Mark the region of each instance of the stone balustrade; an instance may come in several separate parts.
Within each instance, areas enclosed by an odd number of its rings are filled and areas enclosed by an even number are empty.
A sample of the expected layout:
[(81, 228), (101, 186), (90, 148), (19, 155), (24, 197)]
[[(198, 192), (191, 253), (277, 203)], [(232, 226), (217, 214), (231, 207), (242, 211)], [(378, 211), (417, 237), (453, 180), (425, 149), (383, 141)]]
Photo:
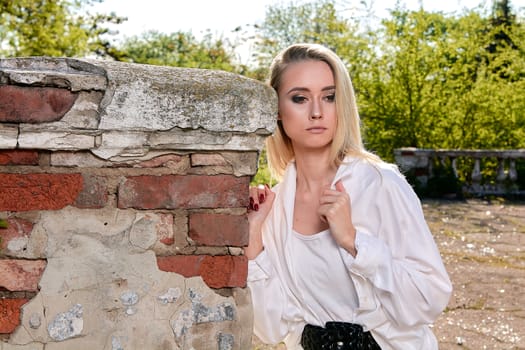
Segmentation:
[(429, 186), (430, 182), (440, 176), (444, 179), (444, 184), (453, 187), (455, 181), (462, 194), (475, 196), (496, 195), (525, 195), (525, 189), (520, 187), (518, 175), (518, 162), (525, 162), (525, 149), (493, 150), (484, 149), (474, 150), (422, 149), (414, 148), (401, 148), (395, 150), (395, 156), (396, 162), (403, 172), (415, 180), (418, 186), (425, 188)]

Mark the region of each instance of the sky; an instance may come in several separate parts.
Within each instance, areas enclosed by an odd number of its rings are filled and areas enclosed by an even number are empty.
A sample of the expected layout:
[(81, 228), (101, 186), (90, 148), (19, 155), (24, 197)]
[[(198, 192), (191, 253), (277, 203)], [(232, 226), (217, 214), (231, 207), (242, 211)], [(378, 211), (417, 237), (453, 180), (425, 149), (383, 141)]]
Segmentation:
[[(90, 11), (102, 13), (114, 12), (120, 16), (129, 18), (117, 27), (119, 39), (140, 34), (149, 30), (155, 30), (165, 33), (171, 33), (181, 31), (190, 32), (198, 38), (202, 36), (208, 29), (215, 36), (228, 36), (236, 27), (241, 26), (248, 29), (249, 25), (261, 23), (264, 19), (268, 6), (283, 5), (290, 4), (291, 0), (132, 0), (103, 0), (102, 2), (93, 6)], [(418, 9), (422, 3), (424, 9), (428, 11), (441, 11), (447, 13), (459, 12), (463, 9), (481, 6), (488, 9), (493, 0), (398, 0), (409, 9)], [(394, 8), (397, 0), (368, 0), (367, 3), (373, 3), (374, 12), (379, 18), (388, 16), (388, 9)], [(525, 0), (511, 0), (511, 4), (516, 8), (522, 8), (521, 13), (525, 11)], [(359, 4), (361, 0), (341, 0), (347, 9), (351, 9), (352, 4)], [(309, 2), (295, 0), (294, 3), (300, 3)], [(249, 51), (246, 47), (240, 50)], [(240, 56), (249, 54), (245, 52)]]

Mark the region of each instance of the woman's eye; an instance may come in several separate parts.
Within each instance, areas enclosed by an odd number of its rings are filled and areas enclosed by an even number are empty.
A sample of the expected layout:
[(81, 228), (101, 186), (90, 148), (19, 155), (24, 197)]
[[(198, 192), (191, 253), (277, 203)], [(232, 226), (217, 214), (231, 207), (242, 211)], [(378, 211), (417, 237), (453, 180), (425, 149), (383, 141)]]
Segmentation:
[(331, 94), (329, 95), (328, 95), (325, 97), (328, 102), (334, 102), (335, 100), (335, 94)]
[(295, 103), (302, 103), (306, 101), (306, 97), (298, 95), (299, 96), (294, 96), (292, 97), (292, 101)]

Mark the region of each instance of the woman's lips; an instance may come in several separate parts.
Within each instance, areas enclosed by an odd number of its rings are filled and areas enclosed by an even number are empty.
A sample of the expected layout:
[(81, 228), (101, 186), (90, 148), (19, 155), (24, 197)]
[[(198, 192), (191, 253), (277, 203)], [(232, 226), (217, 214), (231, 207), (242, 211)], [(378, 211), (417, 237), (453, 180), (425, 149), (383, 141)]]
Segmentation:
[(314, 134), (322, 133), (327, 129), (323, 127), (310, 127), (312, 128), (307, 128), (307, 132), (308, 131), (311, 133), (316, 133)]

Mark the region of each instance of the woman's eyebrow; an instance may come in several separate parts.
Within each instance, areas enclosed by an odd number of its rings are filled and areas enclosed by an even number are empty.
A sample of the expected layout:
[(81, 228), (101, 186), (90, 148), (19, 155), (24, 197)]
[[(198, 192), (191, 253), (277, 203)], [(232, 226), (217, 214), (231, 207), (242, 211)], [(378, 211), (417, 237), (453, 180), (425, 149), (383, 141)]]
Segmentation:
[[(294, 87), (289, 90), (288, 90), (287, 94), (291, 93), (292, 92), (309, 92), (310, 90), (309, 88), (303, 87)], [(335, 90), (335, 85), (331, 85), (333, 86), (328, 86), (321, 89), (321, 91), (324, 91)]]
[(294, 92), (307, 92), (311, 90), (305, 87), (293, 87), (287, 91), (287, 94)]

